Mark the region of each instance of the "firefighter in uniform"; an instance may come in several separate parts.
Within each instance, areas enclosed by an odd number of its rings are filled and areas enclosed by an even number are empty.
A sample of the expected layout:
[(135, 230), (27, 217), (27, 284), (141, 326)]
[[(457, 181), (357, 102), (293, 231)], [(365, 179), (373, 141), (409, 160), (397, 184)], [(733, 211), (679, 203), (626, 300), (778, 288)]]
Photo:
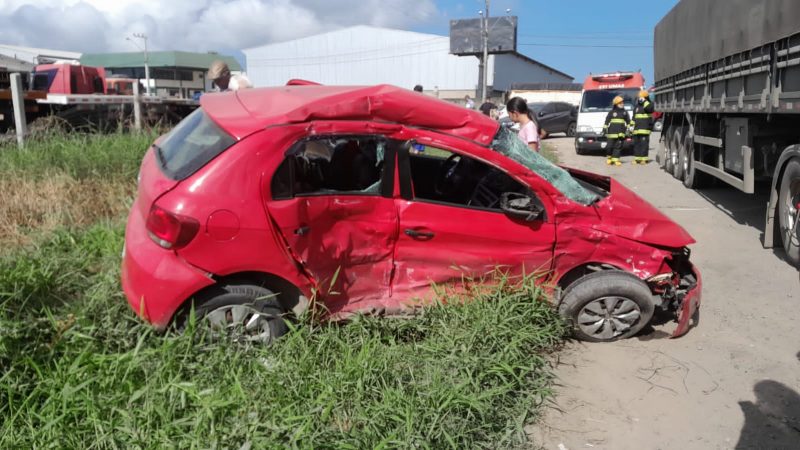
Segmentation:
[(639, 94), (638, 102), (634, 110), (633, 122), (634, 158), (633, 164), (640, 164), (645, 165), (649, 163), (648, 155), (649, 153), (649, 143), (653, 120), (654, 105), (649, 101), (649, 93), (643, 89)]
[(624, 107), (624, 99), (620, 96), (613, 98), (613, 105), (612, 109), (607, 116), (604, 127), (607, 144), (606, 150), (607, 156), (607, 165), (621, 166), (620, 157), (627, 130), (630, 122), (630, 117)]

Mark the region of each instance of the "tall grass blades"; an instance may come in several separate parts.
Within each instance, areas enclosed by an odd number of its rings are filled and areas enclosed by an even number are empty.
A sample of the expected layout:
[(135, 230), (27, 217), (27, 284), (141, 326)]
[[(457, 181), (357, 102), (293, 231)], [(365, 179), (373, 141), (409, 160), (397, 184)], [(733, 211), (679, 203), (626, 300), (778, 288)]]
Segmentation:
[(99, 136), (53, 136), (20, 150), (0, 149), (0, 434), (0, 448), (451, 448), (508, 448), (524, 441), (523, 426), (532, 419), (549, 392), (551, 380), (545, 359), (560, 343), (566, 328), (531, 279), (501, 282), (470, 292), (469, 298), (442, 294), (441, 303), (426, 308), (422, 315), (408, 321), (358, 317), (346, 324), (320, 324), (307, 318), (282, 339), (267, 347), (244, 346), (207, 339), (201, 326), (190, 326), (185, 334), (157, 335), (130, 310), (118, 284), (124, 220), (141, 158), (154, 136), (120, 134)]
[(60, 448), (236, 448), (249, 442), (254, 448), (374, 448), (378, 447), (437, 448), (507, 447), (525, 439), (521, 429), (549, 393), (550, 376), (543, 356), (559, 343), (565, 327), (530, 280), (515, 286), (505, 281), (468, 299), (450, 298), (447, 306), (435, 304), (414, 320), (400, 320), (360, 317), (345, 325), (298, 324), (295, 330), (271, 347), (246, 347), (201, 341), (195, 336), (157, 335), (136, 320), (118, 290), (117, 273), (121, 227), (99, 225), (80, 233), (57, 233), (49, 243), (6, 258), (0, 264), (0, 310), (0, 448), (41, 448), (57, 443)]
[(100, 220), (124, 217), (136, 188), (136, 178), (143, 154), (155, 137), (155, 133), (139, 134), (85, 135), (50, 135), (45, 139), (34, 139), (22, 150), (7, 146), (0, 149), (0, 245), (30, 244), (40, 236), (64, 227), (88, 226)]

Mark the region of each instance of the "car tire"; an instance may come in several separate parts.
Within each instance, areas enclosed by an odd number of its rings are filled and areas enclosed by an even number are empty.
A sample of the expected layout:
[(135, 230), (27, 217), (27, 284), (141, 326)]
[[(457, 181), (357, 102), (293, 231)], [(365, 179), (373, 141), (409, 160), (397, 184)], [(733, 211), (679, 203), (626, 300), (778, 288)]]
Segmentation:
[(800, 267), (800, 239), (798, 232), (800, 225), (796, 223), (798, 219), (798, 210), (797, 206), (800, 201), (800, 159), (794, 158), (789, 161), (782, 177), (780, 185), (778, 201), (779, 228), (783, 246), (787, 258), (795, 267)]
[(567, 137), (575, 137), (576, 133), (576, 126), (577, 126), (575, 122), (571, 122), (568, 126), (565, 133)]
[(655, 306), (652, 293), (645, 283), (633, 275), (620, 271), (601, 271), (584, 276), (573, 283), (564, 291), (558, 311), (570, 325), (574, 336), (581, 340), (591, 342), (610, 342), (634, 336), (646, 326), (653, 317)]
[[(216, 335), (224, 334), (238, 342), (246, 342), (264, 344), (269, 344), (287, 333), (289, 329), (286, 320), (288, 313), (279, 302), (275, 293), (264, 287), (252, 285), (224, 285), (208, 293), (205, 297), (194, 304), (195, 317), (198, 324), (203, 324)], [(185, 329), (189, 318), (187, 310), (179, 326), (179, 330)]]

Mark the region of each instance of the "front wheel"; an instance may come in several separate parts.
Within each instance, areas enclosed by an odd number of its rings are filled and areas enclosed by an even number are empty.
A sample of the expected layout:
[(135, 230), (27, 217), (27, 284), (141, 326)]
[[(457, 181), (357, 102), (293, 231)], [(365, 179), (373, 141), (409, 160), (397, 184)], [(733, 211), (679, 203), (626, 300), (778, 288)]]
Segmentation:
[(569, 137), (575, 137), (576, 133), (576, 124), (575, 122), (571, 122), (568, 126), (566, 130), (566, 136)]
[(785, 252), (788, 259), (794, 266), (800, 266), (800, 236), (797, 234), (800, 229), (798, 213), (800, 209), (800, 159), (795, 158), (789, 161), (786, 168), (780, 184), (778, 210), (780, 231)]
[(576, 281), (565, 290), (558, 311), (572, 326), (575, 337), (582, 340), (592, 342), (610, 342), (631, 337), (640, 331), (652, 318), (655, 308), (652, 293), (646, 284), (633, 275), (619, 271), (603, 271), (588, 275)]

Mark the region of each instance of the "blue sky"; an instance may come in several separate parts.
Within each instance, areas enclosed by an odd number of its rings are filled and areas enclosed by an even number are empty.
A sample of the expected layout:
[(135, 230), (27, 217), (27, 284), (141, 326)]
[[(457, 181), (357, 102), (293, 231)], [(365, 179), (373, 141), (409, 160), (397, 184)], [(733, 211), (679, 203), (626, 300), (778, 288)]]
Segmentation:
[[(504, 15), (507, 8), (511, 9), (511, 15), (519, 16), (518, 51), (568, 74), (580, 82), (590, 73), (621, 70), (642, 70), (648, 85), (653, 83), (653, 63), (652, 36), (655, 25), (677, 4), (678, 0), (608, 0), (604, 1), (582, 0), (492, 0), (490, 15)], [(448, 35), (449, 19), (477, 17), (477, 11), (483, 8), (484, 0), (437, 0), (437, 5), (445, 18), (415, 27), (415, 31)], [(632, 48), (607, 48), (611, 46), (629, 46)]]

